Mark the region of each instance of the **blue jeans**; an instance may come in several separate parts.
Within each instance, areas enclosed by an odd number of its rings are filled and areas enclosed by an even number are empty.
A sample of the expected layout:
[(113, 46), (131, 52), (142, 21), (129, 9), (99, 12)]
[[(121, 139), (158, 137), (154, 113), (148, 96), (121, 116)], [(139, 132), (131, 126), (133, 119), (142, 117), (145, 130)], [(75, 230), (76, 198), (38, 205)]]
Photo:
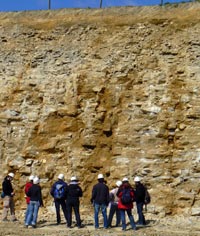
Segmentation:
[[(25, 214), (25, 221), (24, 219), (25, 225), (29, 214), (30, 208), (28, 203), (27, 206)], [(31, 218), (31, 220), (32, 220), (32, 219)]]
[(106, 208), (107, 208), (106, 204), (100, 204), (94, 203), (94, 214), (95, 224), (95, 228), (99, 228), (99, 220), (98, 216), (100, 209), (101, 211), (103, 216), (104, 228), (107, 228), (108, 226), (107, 213)]
[(144, 203), (142, 202), (138, 203), (136, 203), (138, 216), (138, 224), (145, 225), (146, 223), (145, 218), (143, 213), (143, 209)]
[(28, 211), (29, 212), (25, 223), (27, 225), (36, 225), (37, 221), (38, 214), (40, 203), (39, 205), (39, 201), (30, 201), (29, 205), (28, 206), (29, 210), (28, 208)]
[(126, 229), (126, 224), (125, 211), (126, 211), (129, 218), (132, 229), (136, 229), (136, 227), (134, 219), (132, 214), (132, 210), (130, 209), (124, 210), (126, 209), (120, 209), (121, 218), (122, 222), (122, 229), (126, 230), (124, 229)]

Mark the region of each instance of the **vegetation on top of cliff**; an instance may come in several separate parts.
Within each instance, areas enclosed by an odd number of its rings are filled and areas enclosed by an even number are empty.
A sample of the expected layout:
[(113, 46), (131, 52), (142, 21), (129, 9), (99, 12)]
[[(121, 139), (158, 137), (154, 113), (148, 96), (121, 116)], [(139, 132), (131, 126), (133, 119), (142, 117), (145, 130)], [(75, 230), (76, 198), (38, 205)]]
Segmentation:
[(1, 25), (11, 25), (16, 24), (41, 30), (51, 30), (57, 27), (64, 27), (68, 28), (76, 24), (82, 25), (95, 24), (111, 25), (112, 27), (121, 26), (130, 26), (134, 25), (138, 23), (142, 23), (149, 22), (153, 24), (161, 24), (166, 21), (170, 22), (171, 21), (176, 22), (181, 27), (192, 24), (196, 24), (200, 19), (199, 11), (200, 5), (197, 1), (194, 3), (188, 3), (180, 4), (176, 7), (172, 4), (167, 4), (163, 6), (134, 7), (117, 7), (101, 9), (68, 9), (45, 11), (37, 11), (10, 13), (0, 13)]

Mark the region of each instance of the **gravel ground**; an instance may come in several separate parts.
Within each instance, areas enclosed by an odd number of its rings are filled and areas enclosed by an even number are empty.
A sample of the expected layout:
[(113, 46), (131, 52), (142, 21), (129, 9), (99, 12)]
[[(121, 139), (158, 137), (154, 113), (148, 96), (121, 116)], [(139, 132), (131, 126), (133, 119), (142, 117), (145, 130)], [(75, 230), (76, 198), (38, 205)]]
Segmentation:
[[(59, 225), (55, 224), (55, 214), (49, 215), (44, 210), (40, 210), (38, 220), (38, 224), (36, 229), (31, 228), (24, 228), (23, 219), (23, 213), (17, 214), (18, 220), (17, 222), (0, 222), (0, 236), (46, 236), (50, 235), (63, 236), (84, 236), (88, 235), (103, 236), (112, 236), (116, 235), (123, 236), (127, 235), (150, 236), (193, 236), (200, 235), (200, 217), (187, 217), (181, 216), (167, 217), (159, 219), (155, 219), (148, 217), (147, 221), (147, 225), (144, 227), (138, 227), (136, 231), (132, 231), (128, 223), (127, 229), (125, 232), (121, 230), (121, 227), (115, 227), (107, 229), (100, 228), (99, 230), (94, 230), (93, 219), (93, 212), (82, 214), (84, 228), (78, 229), (74, 223), (73, 228), (69, 229), (66, 226), (64, 222)], [(102, 226), (102, 218), (100, 214), (100, 226)]]

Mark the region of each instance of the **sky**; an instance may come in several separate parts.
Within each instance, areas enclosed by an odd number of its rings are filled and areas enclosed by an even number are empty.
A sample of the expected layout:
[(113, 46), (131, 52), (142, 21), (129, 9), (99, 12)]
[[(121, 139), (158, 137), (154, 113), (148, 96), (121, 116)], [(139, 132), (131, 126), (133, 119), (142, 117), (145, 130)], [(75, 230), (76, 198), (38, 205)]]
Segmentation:
[[(47, 10), (49, 6), (49, 1), (50, 1), (51, 5), (51, 9), (70, 8), (99, 8), (100, 4), (100, 0), (4, 0), (0, 0), (0, 10), (1, 12), (14, 11), (18, 11), (39, 10)], [(114, 6), (136, 6), (153, 5), (157, 5), (161, 3), (161, 0), (102, 0), (102, 7), (104, 8)], [(163, 0), (163, 3), (176, 3), (185, 1), (189, 1), (187, 0)]]

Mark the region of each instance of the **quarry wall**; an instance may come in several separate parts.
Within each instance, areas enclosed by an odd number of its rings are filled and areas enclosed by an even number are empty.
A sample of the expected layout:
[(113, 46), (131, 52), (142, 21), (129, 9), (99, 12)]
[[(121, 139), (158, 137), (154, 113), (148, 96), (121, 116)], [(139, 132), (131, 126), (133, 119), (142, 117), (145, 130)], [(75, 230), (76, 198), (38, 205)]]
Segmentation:
[(30, 174), (38, 175), (41, 179), (41, 183), (46, 206), (48, 206), (50, 197), (49, 190), (59, 173), (64, 173), (67, 182), (73, 174), (78, 177), (84, 192), (83, 203), (86, 207), (90, 202), (91, 190), (100, 172), (104, 174), (110, 189), (117, 180), (127, 176), (132, 184), (135, 175), (139, 175), (147, 186), (152, 197), (152, 202), (147, 209), (152, 213), (162, 216), (173, 214), (200, 215), (199, 181), (200, 173), (200, 16), (200, 3), (158, 7), (132, 7), (101, 9), (66, 9), (55, 11), (0, 13), (0, 163), (1, 169), (0, 176), (1, 182), (9, 170), (15, 173), (16, 205), (20, 208), (25, 204), (23, 188)]

